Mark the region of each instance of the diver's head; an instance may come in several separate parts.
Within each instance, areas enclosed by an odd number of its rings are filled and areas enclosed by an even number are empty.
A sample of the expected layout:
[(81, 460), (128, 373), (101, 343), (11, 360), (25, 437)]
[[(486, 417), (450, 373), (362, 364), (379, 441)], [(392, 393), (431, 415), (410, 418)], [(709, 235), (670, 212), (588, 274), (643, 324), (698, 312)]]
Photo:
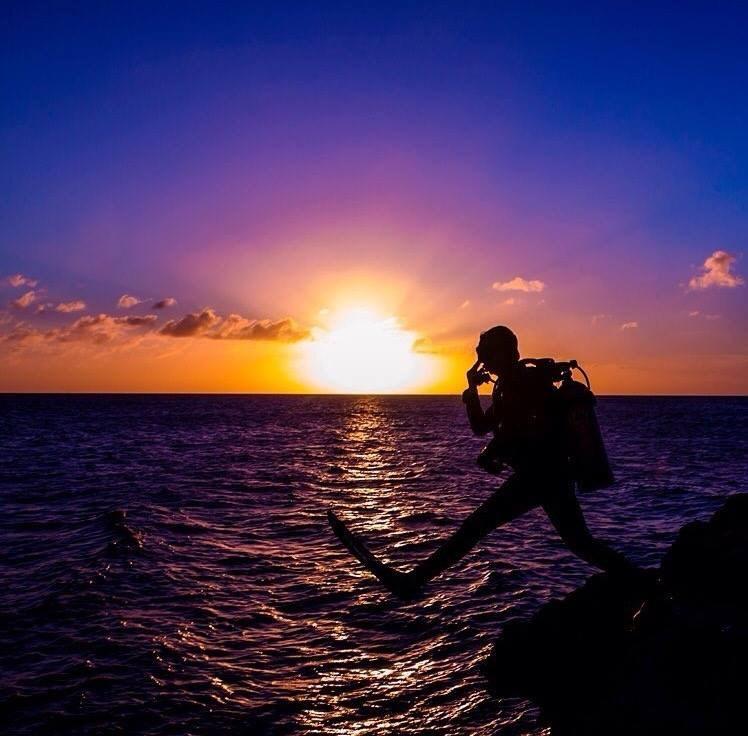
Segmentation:
[(491, 328), (481, 334), (476, 350), (478, 358), (489, 372), (496, 375), (506, 374), (519, 359), (518, 342), (516, 335), (506, 326), (500, 325)]

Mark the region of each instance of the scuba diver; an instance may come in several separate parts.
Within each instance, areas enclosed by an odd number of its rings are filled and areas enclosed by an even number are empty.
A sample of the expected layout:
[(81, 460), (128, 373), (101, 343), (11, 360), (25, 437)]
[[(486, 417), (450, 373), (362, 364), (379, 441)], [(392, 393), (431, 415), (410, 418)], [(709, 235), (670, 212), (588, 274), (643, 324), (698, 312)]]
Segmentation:
[[(392, 593), (403, 599), (412, 599), (431, 580), (464, 557), (488, 533), (539, 506), (544, 510), (568, 548), (589, 564), (626, 579), (633, 579), (640, 569), (590, 533), (576, 497), (576, 489), (589, 490), (609, 486), (613, 481), (594, 412), (595, 399), (589, 387), (571, 379), (571, 369), (579, 367), (575, 361), (560, 363), (550, 359), (520, 359), (517, 336), (506, 326), (496, 326), (481, 334), (476, 350), (478, 359), (467, 372), (468, 387), (461, 395), (473, 434), (482, 436), (492, 432), (494, 436), (478, 458), (479, 466), (496, 475), (507, 466), (514, 471), (493, 494), (463, 521), (459, 528), (430, 555), (409, 572), (399, 571), (379, 561), (331, 510), (327, 513), (329, 521), (338, 538)], [(494, 383), (491, 405), (484, 412), (478, 394), (478, 386), (489, 381)]]

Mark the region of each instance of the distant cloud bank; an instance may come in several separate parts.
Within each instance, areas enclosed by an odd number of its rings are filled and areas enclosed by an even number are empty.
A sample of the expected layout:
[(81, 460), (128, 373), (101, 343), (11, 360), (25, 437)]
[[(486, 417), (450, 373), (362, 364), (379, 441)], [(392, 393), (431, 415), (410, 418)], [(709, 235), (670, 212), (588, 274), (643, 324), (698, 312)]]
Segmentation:
[(63, 328), (49, 333), (60, 342), (89, 341), (99, 344), (109, 342), (119, 336), (123, 329), (143, 327), (153, 324), (158, 318), (154, 315), (117, 317), (105, 314), (82, 316), (68, 328)]
[(79, 342), (88, 342), (98, 345), (109, 343), (122, 336), (124, 332), (134, 328), (140, 328), (152, 325), (157, 319), (156, 315), (134, 316), (113, 316), (104, 313), (96, 315), (88, 315), (78, 318), (69, 326), (42, 331), (23, 324), (18, 325), (8, 334), (3, 337), (4, 341), (16, 344), (46, 342), (68, 343)]
[(189, 313), (178, 320), (170, 320), (159, 331), (161, 335), (172, 337), (190, 337), (203, 336), (219, 340), (271, 340), (287, 342), (299, 341), (309, 336), (309, 331), (301, 328), (292, 319), (268, 320), (249, 319), (237, 314), (229, 314), (224, 320), (213, 309), (207, 307), (198, 313)]

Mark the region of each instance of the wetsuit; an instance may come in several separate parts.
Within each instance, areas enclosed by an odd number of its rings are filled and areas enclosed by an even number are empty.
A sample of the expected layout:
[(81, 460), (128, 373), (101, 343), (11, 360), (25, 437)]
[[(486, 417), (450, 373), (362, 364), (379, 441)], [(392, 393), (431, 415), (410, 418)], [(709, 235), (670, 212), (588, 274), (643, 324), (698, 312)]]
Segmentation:
[(491, 496), (463, 521), (458, 530), (413, 571), (414, 583), (420, 586), (462, 558), (490, 531), (538, 506), (542, 506), (568, 548), (575, 554), (592, 565), (611, 572), (625, 574), (631, 572), (632, 566), (623, 556), (592, 536), (587, 527), (576, 497), (574, 483), (570, 475), (563, 434), (563, 416), (555, 387), (537, 369), (517, 363), (512, 371), (495, 385), (490, 408), (484, 413), (476, 389), (470, 387), (462, 394), (473, 433), (484, 435), (491, 432), (504, 460), (515, 471)]

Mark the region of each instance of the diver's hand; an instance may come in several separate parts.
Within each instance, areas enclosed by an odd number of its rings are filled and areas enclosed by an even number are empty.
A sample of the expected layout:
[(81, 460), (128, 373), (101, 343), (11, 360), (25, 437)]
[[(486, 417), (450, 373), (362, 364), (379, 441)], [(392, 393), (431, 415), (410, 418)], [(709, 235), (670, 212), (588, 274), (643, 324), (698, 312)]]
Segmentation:
[(466, 376), (469, 388), (473, 389), (491, 380), (489, 375), (482, 366), (481, 360), (477, 360), (473, 366), (467, 371)]

